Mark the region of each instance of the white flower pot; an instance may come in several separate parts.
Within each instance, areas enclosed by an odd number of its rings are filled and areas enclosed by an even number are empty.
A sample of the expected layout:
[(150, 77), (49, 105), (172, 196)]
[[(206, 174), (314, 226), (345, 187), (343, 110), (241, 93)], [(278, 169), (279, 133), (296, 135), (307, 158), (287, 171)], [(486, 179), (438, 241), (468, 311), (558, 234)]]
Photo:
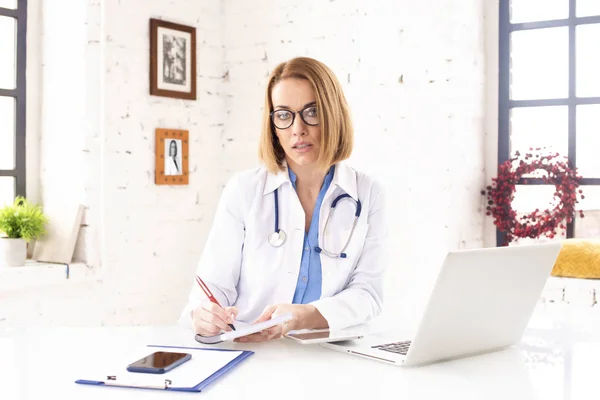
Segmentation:
[(10, 267), (23, 266), (25, 263), (27, 252), (27, 245), (24, 239), (0, 238), (0, 267)]

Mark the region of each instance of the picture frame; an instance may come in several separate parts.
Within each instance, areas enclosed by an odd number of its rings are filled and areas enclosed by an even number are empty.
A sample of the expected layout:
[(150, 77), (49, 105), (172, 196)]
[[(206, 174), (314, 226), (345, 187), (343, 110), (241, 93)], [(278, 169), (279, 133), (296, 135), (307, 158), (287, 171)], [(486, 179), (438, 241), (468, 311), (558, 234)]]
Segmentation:
[(191, 100), (196, 100), (196, 27), (189, 26), (152, 18), (150, 22), (150, 95)]
[(189, 182), (189, 130), (157, 128), (155, 136), (155, 183), (158, 185), (187, 185)]

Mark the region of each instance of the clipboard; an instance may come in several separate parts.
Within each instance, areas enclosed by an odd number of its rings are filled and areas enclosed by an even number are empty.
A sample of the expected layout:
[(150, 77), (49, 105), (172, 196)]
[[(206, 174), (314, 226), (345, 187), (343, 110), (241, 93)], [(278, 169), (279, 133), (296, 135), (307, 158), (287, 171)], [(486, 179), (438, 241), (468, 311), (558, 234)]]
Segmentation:
[(133, 373), (141, 379), (137, 380), (131, 378), (132, 374), (127, 372), (124, 365), (120, 366), (121, 376), (108, 374), (101, 379), (76, 379), (75, 384), (109, 387), (115, 387), (139, 389), (164, 390), (186, 392), (200, 392), (216, 381), (225, 374), (233, 369), (249, 357), (255, 353), (253, 351), (224, 349), (170, 346), (147, 345), (148, 352), (154, 349), (182, 349), (191, 351), (193, 360), (194, 354), (199, 355), (204, 352), (230, 352), (239, 354), (223, 365), (213, 371), (210, 375), (198, 382), (191, 385), (187, 384), (183, 385), (176, 379), (177, 375), (175, 372), (186, 367), (186, 363), (164, 374), (160, 375)]
[(256, 333), (274, 326), (285, 323), (293, 319), (293, 315), (291, 313), (287, 313), (280, 316), (261, 322), (253, 324), (243, 324), (239, 322), (235, 323), (236, 329), (235, 331), (230, 331), (212, 336), (204, 336), (197, 334), (195, 336), (195, 340), (204, 344), (216, 344), (235, 339), (241, 337)]

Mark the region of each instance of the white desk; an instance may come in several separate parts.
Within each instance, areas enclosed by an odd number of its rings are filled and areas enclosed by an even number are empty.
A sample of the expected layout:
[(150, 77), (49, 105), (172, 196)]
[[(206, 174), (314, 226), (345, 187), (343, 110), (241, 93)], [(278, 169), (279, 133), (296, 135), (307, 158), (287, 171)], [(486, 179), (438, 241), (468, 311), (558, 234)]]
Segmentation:
[(8, 330), (0, 333), (0, 400), (61, 398), (66, 399), (182, 399), (189, 398), (214, 399), (378, 399), (491, 399), (514, 400), (524, 399), (549, 400), (562, 399), (579, 400), (600, 398), (600, 380), (597, 375), (600, 364), (600, 331), (597, 324), (600, 313), (597, 309), (587, 320), (587, 326), (568, 324), (547, 324), (545, 319), (533, 320), (520, 346), (500, 352), (417, 368), (403, 368), (349, 356), (318, 347), (301, 346), (284, 339), (255, 345), (230, 344), (222, 347), (255, 350), (255, 354), (201, 393), (183, 393), (163, 391), (100, 387), (74, 384), (74, 380), (81, 377), (80, 366), (99, 361), (104, 363), (111, 353), (126, 351), (132, 347), (148, 344), (198, 346), (189, 332), (180, 328), (142, 328), (83, 328)]

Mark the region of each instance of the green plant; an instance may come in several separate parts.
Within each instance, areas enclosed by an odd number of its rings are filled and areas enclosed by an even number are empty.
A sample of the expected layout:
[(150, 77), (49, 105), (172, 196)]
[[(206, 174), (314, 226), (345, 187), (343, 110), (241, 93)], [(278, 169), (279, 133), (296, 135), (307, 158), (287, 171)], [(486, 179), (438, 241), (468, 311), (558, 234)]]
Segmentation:
[(12, 204), (0, 209), (0, 232), (2, 232), (9, 238), (21, 238), (28, 242), (33, 239), (37, 238), (41, 235), (45, 233), (45, 226), (48, 221), (42, 210), (38, 205), (34, 205), (30, 203), (22, 196), (18, 196)]

